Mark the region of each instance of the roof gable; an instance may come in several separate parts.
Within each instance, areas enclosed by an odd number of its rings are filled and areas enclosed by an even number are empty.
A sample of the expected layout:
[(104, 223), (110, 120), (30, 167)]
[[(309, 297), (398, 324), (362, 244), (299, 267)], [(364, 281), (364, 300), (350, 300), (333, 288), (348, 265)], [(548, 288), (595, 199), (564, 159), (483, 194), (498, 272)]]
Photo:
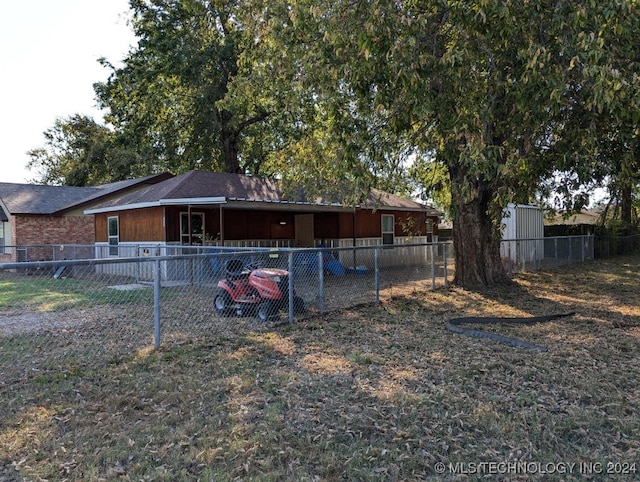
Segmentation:
[(92, 202), (96, 202), (105, 197), (142, 185), (161, 181), (173, 176), (169, 173), (164, 173), (131, 180), (121, 181), (92, 187), (57, 186), (34, 184), (0, 183), (0, 199), (10, 214), (52, 215), (85, 205)]
[(5, 183), (0, 183), (0, 197), (10, 214), (33, 214), (42, 215), (51, 214), (68, 205), (72, 205), (81, 201), (94, 194), (97, 188), (40, 185)]

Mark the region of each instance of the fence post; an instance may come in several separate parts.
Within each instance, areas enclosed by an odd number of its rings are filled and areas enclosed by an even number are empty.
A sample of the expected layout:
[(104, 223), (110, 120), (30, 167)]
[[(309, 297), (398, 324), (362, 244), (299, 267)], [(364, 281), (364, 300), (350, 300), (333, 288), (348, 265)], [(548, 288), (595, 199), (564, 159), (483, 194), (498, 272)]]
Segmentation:
[(435, 290), (436, 288), (436, 276), (435, 255), (435, 245), (431, 243), (430, 248), (431, 263), (432, 283), (432, 289)]
[(160, 277), (161, 271), (160, 266), (160, 260), (156, 259), (154, 263), (154, 327), (155, 349), (160, 349), (160, 294), (161, 282)]
[(293, 325), (294, 317), (294, 279), (293, 281), (294, 274), (293, 251), (289, 250), (288, 255), (288, 269), (289, 273), (288, 284), (288, 298), (289, 302), (288, 307), (288, 315), (289, 323)]
[(379, 251), (380, 249), (377, 245), (374, 249), (374, 265), (375, 281), (376, 303), (379, 304), (380, 302), (380, 287), (379, 264)]
[(318, 259), (318, 269), (319, 291), (318, 295), (319, 297), (319, 311), (321, 315), (324, 315), (324, 274), (323, 261), (324, 255), (323, 251), (318, 251), (317, 255)]
[(568, 237), (568, 263), (571, 264), (572, 264), (573, 259), (572, 246), (572, 238), (570, 237)]
[(448, 286), (448, 278), (447, 257), (447, 245), (443, 243), (443, 265), (444, 285), (446, 289)]

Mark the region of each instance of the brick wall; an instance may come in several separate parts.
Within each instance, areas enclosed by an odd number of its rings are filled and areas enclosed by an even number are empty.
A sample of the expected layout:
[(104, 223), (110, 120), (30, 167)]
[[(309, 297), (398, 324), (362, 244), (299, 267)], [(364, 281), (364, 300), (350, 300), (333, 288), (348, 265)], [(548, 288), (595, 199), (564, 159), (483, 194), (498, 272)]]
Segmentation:
[[(30, 245), (69, 244), (93, 244), (95, 241), (94, 216), (48, 216), (16, 215), (12, 217), (13, 229), (12, 244), (18, 246)], [(36, 252), (30, 249), (30, 260), (51, 258), (50, 254), (38, 256)], [(44, 250), (47, 254), (51, 250)]]

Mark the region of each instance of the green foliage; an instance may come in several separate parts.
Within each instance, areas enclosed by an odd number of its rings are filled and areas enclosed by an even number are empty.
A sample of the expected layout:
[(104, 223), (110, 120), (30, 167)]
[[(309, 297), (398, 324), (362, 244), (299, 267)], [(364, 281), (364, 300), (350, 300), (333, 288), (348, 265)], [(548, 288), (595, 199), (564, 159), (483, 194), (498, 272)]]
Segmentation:
[(77, 114), (64, 119), (60, 118), (56, 120), (54, 126), (44, 132), (45, 146), (28, 151), (30, 158), (28, 168), (37, 172), (37, 176), (33, 181), (45, 184), (79, 186), (95, 185), (125, 179), (131, 174), (128, 160), (129, 156), (116, 146), (114, 133), (108, 128), (99, 124), (87, 116)]
[[(137, 47), (129, 53), (122, 67), (116, 68), (103, 61), (112, 71), (109, 81), (94, 85), (101, 105), (109, 110), (107, 120), (115, 126), (125, 146), (136, 146), (143, 157), (157, 169), (179, 172), (194, 168), (199, 168), (235, 172), (258, 169), (261, 160), (250, 159), (245, 162), (240, 153), (249, 127), (264, 121), (270, 114), (261, 98), (242, 96), (228, 97), (230, 85), (245, 73), (238, 62), (238, 57), (247, 44), (241, 18), (241, 3), (234, 0), (221, 1), (187, 0), (178, 1), (160, 0), (147, 1), (131, 0), (133, 15), (132, 26), (139, 40)], [(261, 153), (254, 148), (250, 152), (255, 155)]]
[[(499, 277), (501, 268), (497, 244), (484, 245), (482, 239), (498, 239), (503, 207), (509, 202), (525, 203), (537, 198), (550, 199), (558, 210), (576, 210), (588, 203), (590, 190), (606, 183), (619, 203), (622, 220), (631, 223), (639, 170), (640, 72), (636, 45), (640, 30), (640, 5), (637, 0), (593, 2), (509, 1), (370, 0), (366, 2), (297, 0), (293, 2), (218, 0), (131, 0), (132, 26), (140, 41), (105, 83), (96, 84), (96, 93), (115, 132), (107, 146), (129, 155), (129, 173), (185, 170), (198, 167), (281, 177), (289, 189), (303, 187), (310, 197), (321, 196), (357, 205), (373, 186), (404, 195), (417, 191), (448, 207), (454, 222), (455, 238), (476, 240), (467, 247), (456, 246), (457, 265), (475, 265), (472, 275), (480, 284)], [(57, 166), (57, 157), (37, 152), (33, 154), (45, 171)], [(105, 166), (125, 158), (107, 152)]]
[[(548, 194), (562, 188), (561, 202), (587, 200), (583, 194), (571, 200), (576, 188), (594, 180), (594, 149), (602, 135), (636, 127), (638, 68), (632, 46), (638, 30), (638, 2), (525, 2), (401, 1), (374, 0), (367, 2), (298, 0), (285, 9), (278, 5), (269, 11), (270, 22), (261, 44), (270, 52), (287, 49), (288, 62), (282, 66), (294, 93), (305, 92), (314, 99), (315, 110), (322, 115), (321, 149), (302, 150), (303, 157), (295, 157), (296, 169), (309, 172), (314, 170), (313, 154), (322, 154), (326, 172), (338, 182), (346, 176), (367, 184), (381, 173), (388, 175), (396, 170), (393, 153), (427, 152), (432, 155), (419, 160), (412, 172), (426, 189), (449, 184), (453, 221), (467, 215), (455, 233), (458, 238), (479, 239), (468, 246), (480, 246), (486, 237), (497, 237), (503, 208), (507, 202), (529, 202), (540, 190), (541, 181)], [(488, 282), (500, 269), (496, 243), (485, 248), (493, 252), (478, 256), (458, 245), (456, 265), (475, 266), (471, 275), (478, 283)], [(611, 158), (599, 157), (603, 173), (610, 173)], [(317, 144), (318, 134), (308, 131), (305, 146)], [(605, 129), (596, 120), (605, 114), (609, 121)], [(438, 177), (447, 172), (447, 182)]]
[(74, 308), (84, 308), (102, 305), (128, 304), (134, 301), (151, 305), (153, 301), (153, 290), (123, 292), (114, 297), (114, 292), (105, 283), (95, 282), (79, 279), (59, 279), (16, 275), (14, 276), (4, 276), (0, 283), (0, 308), (28, 308), (40, 312), (57, 311)]

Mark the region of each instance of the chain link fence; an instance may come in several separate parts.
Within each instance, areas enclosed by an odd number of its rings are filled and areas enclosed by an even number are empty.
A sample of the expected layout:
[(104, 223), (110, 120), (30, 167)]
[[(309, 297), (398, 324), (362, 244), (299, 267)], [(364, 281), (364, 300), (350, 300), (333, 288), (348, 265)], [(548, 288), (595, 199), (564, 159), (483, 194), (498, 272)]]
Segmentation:
[(501, 254), (504, 266), (508, 274), (546, 269), (551, 269), (578, 262), (621, 255), (640, 254), (640, 235), (621, 237), (585, 235), (572, 236), (548, 237), (540, 239), (525, 239), (503, 240), (501, 244)]
[[(428, 290), (446, 285), (451, 276), (453, 251), (448, 243), (384, 247), (317, 249), (237, 249), (172, 247), (170, 256), (150, 247), (140, 249), (140, 256), (108, 258), (68, 259), (0, 264), (0, 389), (10, 389), (12, 383), (27, 379), (43, 379), (99, 365), (124, 363), (140, 354), (174, 344), (189, 344), (204, 340), (220, 340), (270, 324), (290, 323), (310, 315), (324, 314), (362, 303), (375, 302), (411, 290)], [(48, 246), (50, 253), (88, 253), (68, 246), (63, 249)]]
[(595, 258), (606, 258), (614, 256), (634, 254), (640, 253), (640, 235), (633, 235), (629, 236), (595, 236)]
[(595, 255), (594, 248), (595, 244), (593, 236), (565, 236), (561, 237), (550, 237), (534, 239), (525, 239), (503, 240), (501, 244), (501, 254), (504, 266), (508, 274), (556, 268), (569, 264), (594, 259)]
[[(203, 341), (221, 343), (230, 337), (246, 334), (272, 324), (289, 323), (314, 315), (326, 315), (360, 304), (384, 301), (390, 297), (447, 286), (454, 274), (453, 248), (450, 243), (340, 248), (292, 249), (288, 248), (256, 249), (135, 245), (122, 247), (118, 257), (109, 257), (92, 246), (51, 246), (29, 247), (27, 253), (41, 257), (43, 261), (0, 263), (0, 389), (9, 389), (17, 380), (57, 376), (93, 365), (126, 363), (132, 357), (173, 344), (190, 344)], [(536, 240), (507, 240), (502, 243), (501, 256), (509, 273), (557, 267), (594, 258), (603, 245), (592, 236), (571, 236)], [(622, 244), (618, 240), (614, 252), (640, 252), (640, 242), (635, 238)], [(610, 241), (609, 254), (614, 251)]]

